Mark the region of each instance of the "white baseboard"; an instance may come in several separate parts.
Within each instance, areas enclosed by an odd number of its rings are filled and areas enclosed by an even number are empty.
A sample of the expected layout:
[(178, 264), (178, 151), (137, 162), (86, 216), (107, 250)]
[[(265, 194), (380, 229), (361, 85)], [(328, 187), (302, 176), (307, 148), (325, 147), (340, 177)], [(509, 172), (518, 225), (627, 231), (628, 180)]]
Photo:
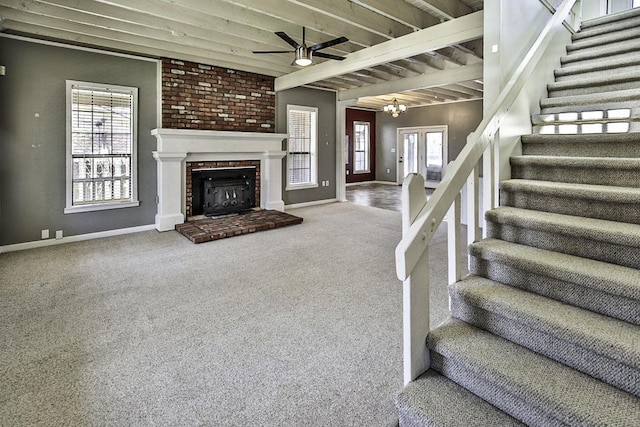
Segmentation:
[(24, 250), (55, 245), (81, 241), (96, 239), (121, 235), (135, 233), (139, 232), (156, 230), (155, 224), (134, 227), (84, 234), (65, 237), (61, 239), (49, 239), (2, 246), (0, 246), (0, 253)]
[(292, 209), (307, 207), (325, 204), (338, 202), (338, 198), (334, 198), (332, 199), (327, 199), (314, 201), (295, 204), (285, 205), (285, 210)]
[(363, 184), (369, 184), (373, 183), (377, 184), (392, 185), (396, 186), (400, 185), (397, 182), (393, 181), (381, 181), (375, 180), (373, 181), (366, 181), (350, 183), (346, 183), (345, 185), (346, 187), (355, 186)]

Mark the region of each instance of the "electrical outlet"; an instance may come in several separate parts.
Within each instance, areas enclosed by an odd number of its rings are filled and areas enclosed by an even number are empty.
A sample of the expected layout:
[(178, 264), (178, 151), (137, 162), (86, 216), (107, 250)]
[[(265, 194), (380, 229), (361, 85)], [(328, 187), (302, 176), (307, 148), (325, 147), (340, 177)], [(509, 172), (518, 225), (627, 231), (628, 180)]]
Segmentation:
[(62, 239), (63, 237), (63, 230), (57, 230), (56, 233), (55, 238), (58, 239)]
[(390, 169), (388, 167), (386, 170), (387, 175), (388, 174), (390, 173)]
[(328, 179), (326, 182), (326, 186), (328, 187), (330, 183)]
[(41, 231), (41, 239), (48, 239), (49, 237), (49, 231), (48, 229), (44, 229), (42, 230)]

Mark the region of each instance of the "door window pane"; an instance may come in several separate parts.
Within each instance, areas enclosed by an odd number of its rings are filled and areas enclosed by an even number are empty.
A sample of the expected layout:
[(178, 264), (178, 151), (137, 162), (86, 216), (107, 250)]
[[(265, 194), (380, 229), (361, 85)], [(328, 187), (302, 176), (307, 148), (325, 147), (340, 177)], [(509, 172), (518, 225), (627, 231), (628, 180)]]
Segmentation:
[(443, 132), (426, 132), (426, 155), (425, 160), (426, 172), (426, 179), (429, 181), (441, 181), (442, 177), (443, 155)]

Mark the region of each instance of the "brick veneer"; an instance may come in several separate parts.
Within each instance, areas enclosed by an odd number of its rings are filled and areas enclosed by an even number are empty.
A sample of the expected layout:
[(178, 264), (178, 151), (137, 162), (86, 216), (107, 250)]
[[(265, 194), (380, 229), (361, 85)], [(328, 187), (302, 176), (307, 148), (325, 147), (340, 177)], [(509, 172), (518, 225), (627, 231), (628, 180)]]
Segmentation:
[(175, 225), (176, 230), (194, 243), (199, 243), (272, 229), (292, 225), (303, 223), (303, 218), (298, 217), (287, 213), (273, 210), (263, 210), (261, 211), (251, 211), (245, 214), (214, 218), (206, 218)]
[(199, 129), (225, 131), (268, 132), (274, 132), (275, 120), (275, 104), (274, 77), (190, 62), (164, 58), (162, 62), (162, 127), (173, 129)]
[(210, 168), (247, 167), (255, 166), (256, 170), (255, 193), (256, 206), (260, 205), (260, 160), (243, 160), (241, 161), (213, 161), (191, 162), (186, 162), (186, 216), (188, 220), (192, 215), (193, 194), (192, 183), (192, 173), (193, 169)]

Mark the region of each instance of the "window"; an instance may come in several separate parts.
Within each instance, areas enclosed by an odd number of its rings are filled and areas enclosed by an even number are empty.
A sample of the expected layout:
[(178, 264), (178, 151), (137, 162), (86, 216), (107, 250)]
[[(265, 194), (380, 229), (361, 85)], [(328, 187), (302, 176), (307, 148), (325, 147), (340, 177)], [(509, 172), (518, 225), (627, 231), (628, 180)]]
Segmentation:
[(297, 106), (289, 105), (287, 108), (288, 130), (287, 173), (287, 189), (291, 189), (317, 187), (317, 121), (318, 109), (313, 107)]
[(370, 122), (354, 121), (354, 133), (353, 131), (354, 139), (354, 173), (370, 173), (370, 141), (369, 132)]
[(136, 159), (137, 133), (136, 129), (137, 95), (137, 88), (106, 85), (73, 81), (67, 81), (67, 197), (65, 213), (69, 213), (137, 206), (136, 175)]

